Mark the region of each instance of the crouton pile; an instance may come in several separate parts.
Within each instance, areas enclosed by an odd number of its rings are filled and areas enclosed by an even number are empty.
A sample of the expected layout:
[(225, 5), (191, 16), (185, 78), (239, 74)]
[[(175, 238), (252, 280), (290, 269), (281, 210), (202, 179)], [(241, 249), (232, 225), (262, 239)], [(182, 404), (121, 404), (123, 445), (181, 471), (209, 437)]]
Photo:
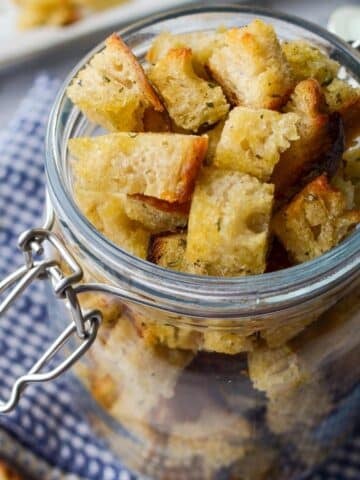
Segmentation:
[[(340, 65), (320, 49), (303, 40), (280, 42), (272, 26), (255, 19), (248, 26), (226, 30), (173, 35), (165, 31), (155, 39), (147, 54), (147, 64), (141, 65), (122, 39), (115, 34), (108, 38), (104, 49), (95, 55), (73, 80), (67, 91), (69, 97), (89, 120), (109, 132), (98, 137), (70, 139), (69, 148), (73, 161), (74, 195), (82, 212), (97, 229), (122, 249), (165, 268), (198, 275), (231, 276), (259, 274), (314, 259), (335, 246), (355, 228), (360, 219), (358, 192), (359, 174), (356, 168), (354, 144), (360, 132), (360, 90), (337, 77)], [(277, 262), (275, 243), (285, 249), (286, 261)]]
[(18, 5), (19, 9), (18, 26), (22, 29), (28, 29), (43, 26), (64, 26), (75, 22), (80, 19), (89, 12), (93, 12), (99, 10), (108, 8), (126, 1), (127, 0), (13, 0)]

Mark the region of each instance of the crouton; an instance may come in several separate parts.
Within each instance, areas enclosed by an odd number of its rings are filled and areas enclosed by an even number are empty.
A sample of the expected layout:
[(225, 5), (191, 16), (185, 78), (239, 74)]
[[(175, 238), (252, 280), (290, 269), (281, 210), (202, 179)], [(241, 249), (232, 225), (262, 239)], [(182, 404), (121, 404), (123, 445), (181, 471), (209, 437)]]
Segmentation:
[(177, 126), (186, 130), (196, 132), (204, 125), (210, 125), (214, 124), (226, 116), (229, 109), (227, 102), (220, 87), (208, 82), (195, 74), (192, 65), (192, 54), (190, 49), (183, 48), (170, 50), (168, 54), (156, 63), (148, 72), (149, 78), (156, 88), (165, 104), (170, 116)]
[(165, 268), (174, 269), (180, 271), (185, 271), (184, 256), (186, 247), (187, 239), (186, 233), (173, 233), (171, 234), (165, 234), (154, 236), (152, 238), (149, 247), (148, 260)]
[(190, 199), (198, 172), (207, 150), (207, 138), (187, 135), (160, 133), (127, 133), (123, 132), (90, 138), (74, 138), (69, 141), (69, 151), (74, 158), (73, 165), (73, 170), (78, 187), (88, 190), (106, 193), (116, 193), (141, 194), (174, 203), (186, 203)]
[(217, 147), (220, 140), (221, 136), (225, 123), (224, 119), (218, 123), (215, 127), (205, 133), (208, 138), (208, 148), (207, 153), (205, 159), (205, 165), (209, 166), (213, 164), (215, 158), (216, 152)]
[(360, 88), (353, 87), (348, 83), (342, 80), (335, 78), (324, 90), (325, 98), (330, 111), (331, 112), (338, 112), (342, 117), (344, 123), (346, 143), (350, 145), (353, 140), (360, 135)]
[(142, 68), (134, 55), (121, 38), (114, 34), (106, 40), (104, 49), (93, 57), (90, 61), (77, 75), (67, 90), (68, 96), (84, 113), (90, 120), (111, 131), (143, 131), (143, 117), (146, 109), (151, 109), (157, 112), (163, 112), (164, 108), (152, 87), (149, 83)]
[(212, 352), (223, 353), (229, 355), (235, 355), (244, 352), (249, 352), (253, 350), (254, 346), (254, 338), (250, 336), (245, 336), (242, 334), (235, 331), (230, 332), (214, 330), (206, 330), (203, 334), (203, 341), (201, 346), (201, 350)]
[(354, 200), (355, 196), (355, 188), (351, 180), (345, 179), (345, 172), (342, 167), (337, 173), (331, 180), (331, 186), (340, 191), (343, 195), (346, 201), (346, 209), (349, 210), (355, 208), (355, 204)]
[(329, 185), (326, 175), (322, 175), (311, 182), (287, 205), (274, 215), (272, 226), (275, 233), (295, 262), (301, 263), (313, 259), (334, 247), (353, 229), (360, 220), (360, 211), (346, 211), (346, 199), (342, 193)]
[(356, 208), (360, 208), (360, 147), (357, 147), (350, 149), (345, 152), (343, 158), (345, 166), (344, 167), (344, 171), (347, 178), (350, 179), (354, 187), (354, 204)]
[(291, 68), (293, 74), (297, 82), (311, 78), (316, 79), (320, 85), (327, 85), (336, 77), (340, 67), (339, 63), (333, 60), (324, 52), (307, 41), (301, 40), (296, 40), (292, 41), (287, 41), (282, 43), (282, 49)]
[(297, 124), (299, 139), (292, 142), (289, 148), (281, 154), (280, 159), (274, 169), (271, 180), (275, 184), (276, 196), (286, 196), (289, 188), (310, 171), (314, 166), (318, 166), (319, 160), (327, 154), (333, 153), (333, 162), (340, 161), (343, 149), (342, 126), (339, 118), (330, 119), (325, 112), (325, 100), (318, 82), (312, 78), (301, 82), (297, 85), (289, 103), (285, 107), (286, 112), (294, 112), (300, 117)]
[(187, 48), (192, 50), (193, 55), (192, 60), (194, 69), (197, 74), (202, 77), (207, 77), (205, 69), (205, 66), (214, 49), (215, 45), (221, 40), (221, 33), (215, 32), (197, 32), (174, 35), (168, 32), (163, 32), (155, 38), (149, 50), (148, 50), (146, 58), (149, 63), (154, 64), (167, 55), (170, 50), (173, 49)]
[(59, 0), (15, 0), (20, 9), (18, 20), (18, 25), (22, 30), (45, 25), (54, 26), (63, 26), (77, 21), (80, 17), (78, 9), (72, 0), (62, 0), (60, 3)]
[(299, 138), (296, 125), (299, 117), (293, 113), (282, 114), (278, 112), (264, 109), (252, 109), (244, 107), (236, 107), (231, 111), (222, 131), (221, 137), (216, 149), (214, 164), (219, 168), (235, 170), (252, 175), (263, 181), (269, 180), (275, 165), (280, 160), (280, 154), (290, 147), (291, 142)]
[(75, 186), (75, 199), (81, 211), (100, 233), (121, 248), (141, 258), (146, 258), (150, 236), (150, 232), (139, 223), (130, 219), (126, 214), (124, 208), (124, 204), (126, 197), (123, 195), (108, 194), (104, 196), (103, 192), (92, 192)]
[(181, 227), (187, 226), (189, 206), (186, 204), (173, 204), (150, 197), (148, 197), (141, 195), (128, 195), (124, 203), (124, 208), (125, 212), (130, 219), (138, 221), (145, 227), (152, 232), (174, 231)]
[(78, 6), (84, 7), (91, 10), (103, 10), (107, 8), (115, 6), (125, 2), (128, 0), (73, 0), (75, 4), (80, 5)]
[(229, 100), (235, 105), (242, 105), (254, 108), (278, 109), (285, 104), (294, 86), (291, 70), (283, 53), (275, 32), (272, 26), (266, 24), (260, 20), (254, 20), (247, 27), (229, 30), (222, 34), (221, 44), (215, 48), (208, 62), (208, 67), (213, 77), (223, 88)]
[(203, 169), (195, 189), (189, 217), (187, 245), (185, 259), (188, 263), (203, 266), (209, 275), (230, 276), (262, 273), (265, 269), (268, 244), (268, 230), (273, 200), (273, 186), (269, 184), (262, 184), (255, 178), (245, 174), (214, 169), (208, 167)]

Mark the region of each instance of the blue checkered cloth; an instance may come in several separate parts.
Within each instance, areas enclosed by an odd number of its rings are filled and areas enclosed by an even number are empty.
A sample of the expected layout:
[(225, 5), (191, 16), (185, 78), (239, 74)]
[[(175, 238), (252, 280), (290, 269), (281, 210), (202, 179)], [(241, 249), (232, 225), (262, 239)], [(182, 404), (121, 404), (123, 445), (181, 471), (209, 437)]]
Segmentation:
[[(95, 437), (74, 404), (68, 378), (64, 376), (53, 382), (29, 387), (15, 412), (0, 417), (0, 454), (14, 461), (38, 480), (76, 479), (97, 480), (129, 480), (133, 478)], [(44, 175), (43, 170), (44, 138), (49, 111), (59, 85), (57, 81), (42, 75), (37, 80), (24, 100), (14, 118), (0, 135), (0, 279), (22, 264), (22, 256), (16, 247), (18, 235), (26, 229), (41, 225), (44, 203)], [(0, 397), (6, 398), (14, 378), (30, 367), (53, 337), (47, 318), (46, 303), (41, 285), (35, 284), (19, 299), (0, 323)], [(326, 466), (311, 476), (308, 480), (360, 480), (360, 433), (343, 448), (336, 453)]]

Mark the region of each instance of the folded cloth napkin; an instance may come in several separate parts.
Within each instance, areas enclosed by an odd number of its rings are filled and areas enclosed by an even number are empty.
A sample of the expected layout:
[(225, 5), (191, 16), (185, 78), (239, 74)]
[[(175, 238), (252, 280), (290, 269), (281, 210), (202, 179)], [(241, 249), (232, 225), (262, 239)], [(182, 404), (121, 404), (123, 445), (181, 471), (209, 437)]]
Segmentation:
[[(77, 479), (96, 480), (127, 480), (134, 479), (92, 433), (72, 399), (69, 378), (64, 376), (53, 382), (29, 387), (24, 394), (17, 409), (10, 414), (0, 416), (0, 454), (18, 464), (37, 480)], [(41, 226), (44, 203), (44, 179), (43, 168), (45, 131), (50, 108), (60, 84), (43, 74), (38, 78), (13, 119), (0, 135), (0, 279), (22, 264), (22, 256), (16, 247), (18, 234), (29, 228)], [(5, 398), (13, 379), (32, 365), (44, 348), (54, 337), (47, 321), (46, 303), (41, 285), (35, 284), (21, 297), (0, 322), (0, 398)], [(360, 432), (320, 470), (310, 476), (307, 480), (360, 480)]]

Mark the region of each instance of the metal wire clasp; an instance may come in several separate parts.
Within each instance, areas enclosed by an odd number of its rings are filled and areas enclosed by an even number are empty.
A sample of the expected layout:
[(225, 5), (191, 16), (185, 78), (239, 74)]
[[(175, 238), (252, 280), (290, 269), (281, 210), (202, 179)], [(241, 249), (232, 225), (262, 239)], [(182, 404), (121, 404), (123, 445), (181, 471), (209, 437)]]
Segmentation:
[[(84, 277), (82, 269), (58, 237), (48, 229), (38, 228), (23, 233), (19, 238), (19, 248), (23, 251), (25, 264), (16, 271), (0, 282), (0, 295), (6, 291), (10, 291), (0, 305), (0, 316), (4, 313), (29, 285), (37, 279), (50, 279), (55, 295), (59, 298), (65, 299), (71, 314), (72, 321), (48, 349), (27, 373), (16, 380), (11, 390), (10, 397), (7, 402), (0, 401), (0, 413), (6, 413), (15, 408), (19, 401), (21, 393), (28, 384), (48, 381), (55, 378), (67, 370), (85, 353), (95, 340), (101, 319), (101, 313), (95, 310), (83, 313), (78, 300), (76, 290), (72, 287)], [(78, 347), (57, 365), (46, 372), (42, 372), (43, 367), (61, 350), (73, 335), (81, 340)], [(46, 243), (56, 252), (57, 259), (44, 259), (44, 247)]]

